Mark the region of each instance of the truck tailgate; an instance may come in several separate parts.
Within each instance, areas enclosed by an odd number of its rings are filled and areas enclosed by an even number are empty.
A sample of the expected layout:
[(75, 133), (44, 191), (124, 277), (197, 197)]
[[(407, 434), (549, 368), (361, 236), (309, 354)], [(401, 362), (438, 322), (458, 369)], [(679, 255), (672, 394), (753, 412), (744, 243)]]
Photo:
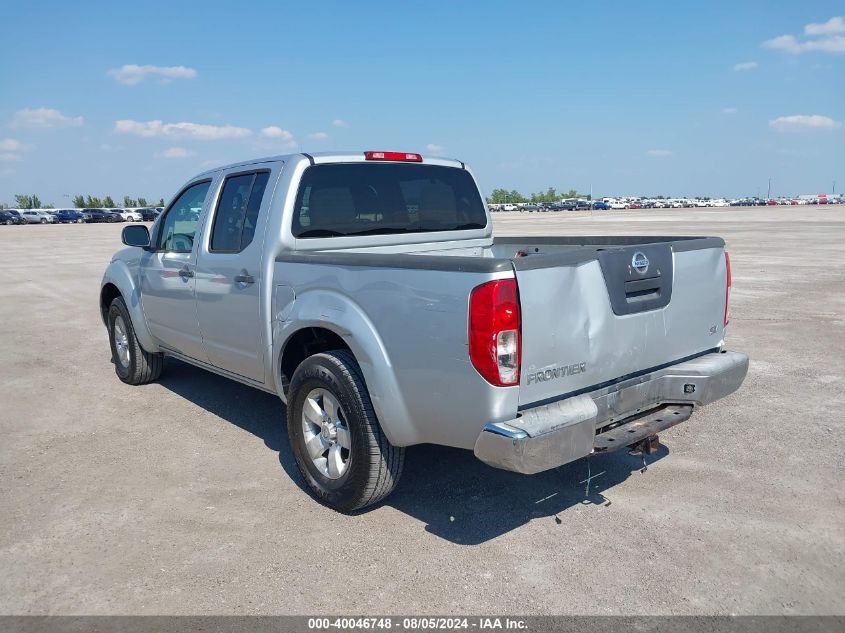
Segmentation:
[(702, 240), (699, 247), (692, 242), (595, 247), (591, 254), (574, 257), (572, 262), (554, 263), (555, 257), (530, 256), (513, 259), (519, 290), (522, 318), (522, 366), (519, 397), (519, 407), (532, 405), (596, 387), (642, 372), (679, 361), (720, 346), (724, 336), (724, 315), (726, 296), (726, 266), (722, 241)]

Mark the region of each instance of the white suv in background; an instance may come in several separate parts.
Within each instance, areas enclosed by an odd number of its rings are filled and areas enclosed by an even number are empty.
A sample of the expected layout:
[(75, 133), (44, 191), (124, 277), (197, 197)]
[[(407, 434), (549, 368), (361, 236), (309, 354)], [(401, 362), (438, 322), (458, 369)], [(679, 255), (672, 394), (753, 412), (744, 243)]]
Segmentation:
[(129, 209), (121, 209), (109, 209), (109, 211), (117, 212), (123, 219), (125, 221), (129, 222), (142, 221), (143, 217), (141, 213), (137, 211)]

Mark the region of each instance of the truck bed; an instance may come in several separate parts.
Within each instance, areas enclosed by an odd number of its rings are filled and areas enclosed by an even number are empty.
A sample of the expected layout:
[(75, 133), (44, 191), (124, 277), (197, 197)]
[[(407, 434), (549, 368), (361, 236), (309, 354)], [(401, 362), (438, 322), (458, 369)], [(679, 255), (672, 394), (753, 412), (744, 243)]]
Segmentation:
[[(522, 316), (521, 380), (519, 386), (497, 390), (516, 393), (491, 406), (505, 417), (523, 409), (594, 389), (717, 349), (723, 344), (726, 270), (722, 239), (713, 237), (591, 236), (583, 237), (511, 237), (471, 242), (417, 244), (412, 252), (386, 252), (383, 247), (343, 250), (282, 252), (276, 261), (287, 266), (298, 264), (308, 279), (291, 293), (298, 296), (313, 284), (327, 284), (327, 273), (359, 302), (359, 308), (376, 326), (396, 368), (444, 367), (439, 376), (454, 376), (472, 369), (466, 357), (455, 359), (455, 349), (466, 349), (467, 297), (472, 287), (492, 278), (514, 275), (517, 279)], [(462, 387), (452, 394), (450, 384), (429, 373), (426, 378), (437, 396), (454, 402), (474, 398), (472, 389)], [(467, 446), (487, 420), (476, 420), (463, 441), (454, 425), (437, 437), (422, 440)], [(418, 392), (420, 374), (415, 369), (398, 378), (403, 394)], [(645, 254), (651, 264), (646, 274), (639, 274), (629, 265), (635, 253)], [(434, 418), (429, 390), (418, 405)], [(468, 403), (456, 411), (474, 410)], [(385, 270), (395, 270), (395, 274), (385, 278)], [(385, 310), (393, 316), (385, 321)]]

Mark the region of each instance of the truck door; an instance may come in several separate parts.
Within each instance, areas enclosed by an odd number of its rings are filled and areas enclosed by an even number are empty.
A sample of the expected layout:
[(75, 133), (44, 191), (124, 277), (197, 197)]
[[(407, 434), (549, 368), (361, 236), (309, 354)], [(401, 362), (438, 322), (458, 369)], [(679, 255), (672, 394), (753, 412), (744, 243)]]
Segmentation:
[(141, 303), (150, 332), (164, 346), (190, 357), (206, 361), (197, 320), (194, 291), (195, 285), (194, 271), (196, 258), (195, 237), (199, 232), (200, 219), (211, 183), (211, 179), (190, 184), (164, 212), (157, 223), (152, 236), (152, 249), (143, 253), (140, 264)]
[(207, 356), (212, 365), (259, 382), (265, 382), (264, 357), (266, 347), (263, 334), (261, 304), (263, 238), (273, 189), (267, 185), (272, 176), (278, 176), (278, 169), (263, 168), (227, 174), (223, 183), (221, 192), (199, 249), (196, 282), (197, 314)]

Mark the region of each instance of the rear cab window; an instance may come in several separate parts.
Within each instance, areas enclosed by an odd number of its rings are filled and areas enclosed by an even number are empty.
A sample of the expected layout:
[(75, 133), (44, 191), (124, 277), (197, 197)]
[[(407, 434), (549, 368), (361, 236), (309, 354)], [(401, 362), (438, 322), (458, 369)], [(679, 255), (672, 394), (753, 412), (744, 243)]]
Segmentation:
[(225, 180), (214, 216), (209, 249), (210, 253), (237, 253), (243, 251), (253, 240), (258, 220), (258, 216), (263, 196), (271, 173), (267, 170), (227, 176)]
[(479, 191), (469, 172), (461, 168), (419, 164), (389, 163), (347, 163), (310, 166), (304, 171), (296, 198), (292, 228), (293, 237), (300, 238), (430, 232), (481, 229), (487, 226), (487, 217)]

